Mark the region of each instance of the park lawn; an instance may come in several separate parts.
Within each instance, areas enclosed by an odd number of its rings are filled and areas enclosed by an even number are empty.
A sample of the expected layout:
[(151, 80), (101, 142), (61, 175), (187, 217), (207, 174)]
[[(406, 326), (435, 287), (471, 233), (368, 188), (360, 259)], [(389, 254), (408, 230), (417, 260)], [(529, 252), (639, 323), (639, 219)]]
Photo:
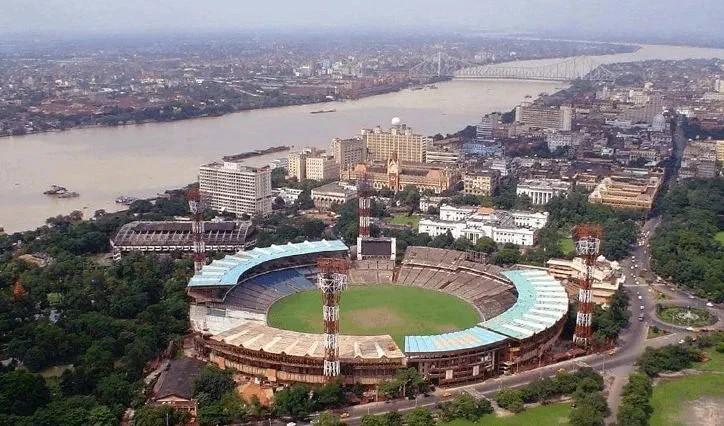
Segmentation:
[[(651, 403), (654, 411), (650, 421), (650, 426), (658, 426), (699, 424), (696, 419), (690, 418), (691, 413), (686, 410), (700, 398), (712, 398), (724, 402), (724, 354), (716, 352), (712, 347), (706, 350), (710, 359), (706, 362), (695, 365), (696, 369), (702, 371), (702, 374), (670, 379), (662, 379), (654, 388)], [(688, 420), (683, 421), (682, 416)]]
[[(364, 286), (351, 286), (342, 293), (340, 305), (340, 334), (357, 335), (390, 335), (404, 349), (404, 335), (429, 335), (459, 330), (471, 327), (480, 321), (477, 311), (465, 301), (454, 296), (436, 291), (410, 287), (387, 285), (368, 285)], [(290, 295), (273, 304), (267, 316), (269, 326), (301, 332), (319, 333), (323, 331), (322, 325), (321, 298), (318, 291), (307, 291)]]
[(502, 417), (498, 417), (493, 414), (486, 415), (476, 422), (471, 422), (464, 420), (456, 420), (445, 424), (445, 426), (531, 426), (529, 425), (540, 426), (557, 425), (568, 424), (568, 419), (571, 409), (571, 403), (558, 403), (556, 404), (543, 405), (527, 409), (520, 413), (510, 416)]
[(724, 245), (724, 231), (720, 231), (715, 234), (714, 239), (720, 243), (720, 244)]
[(388, 218), (387, 217), (387, 222), (392, 224), (399, 225), (404, 225), (409, 226), (415, 229), (417, 229), (419, 222), (421, 219), (421, 215), (415, 215), (409, 216), (405, 213), (400, 214), (395, 214)]
[(558, 241), (558, 246), (563, 253), (567, 255), (573, 253), (575, 249), (575, 246), (573, 241), (572, 238), (568, 237), (561, 237)]

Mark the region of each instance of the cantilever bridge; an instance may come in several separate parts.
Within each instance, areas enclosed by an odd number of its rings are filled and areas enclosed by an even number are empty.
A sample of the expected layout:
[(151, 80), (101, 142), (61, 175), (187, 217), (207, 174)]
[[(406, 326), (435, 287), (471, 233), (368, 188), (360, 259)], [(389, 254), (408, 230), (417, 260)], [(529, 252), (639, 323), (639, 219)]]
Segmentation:
[(568, 81), (579, 79), (594, 81), (606, 81), (615, 79), (615, 74), (589, 57), (574, 57), (546, 63), (539, 65), (518, 65), (514, 63), (506, 63), (483, 65), (476, 65), (442, 53), (427, 58), (410, 69), (410, 75), (416, 77), (452, 77), (456, 79), (510, 79), (556, 81)]

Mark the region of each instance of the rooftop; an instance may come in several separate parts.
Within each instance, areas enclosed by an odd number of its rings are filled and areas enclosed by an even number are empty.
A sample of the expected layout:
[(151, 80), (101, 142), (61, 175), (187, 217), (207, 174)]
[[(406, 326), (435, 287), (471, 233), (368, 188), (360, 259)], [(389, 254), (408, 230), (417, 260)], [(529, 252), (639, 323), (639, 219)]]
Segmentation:
[(523, 269), (525, 270), (504, 271), (504, 275), (514, 283), (519, 296), (513, 306), (498, 316), (478, 324), (479, 326), (516, 339), (525, 339), (549, 328), (566, 315), (568, 308), (568, 297), (562, 284), (551, 276), (546, 271), (533, 269)]
[[(324, 355), (324, 334), (313, 334), (277, 329), (256, 321), (250, 321), (244, 324), (231, 329), (212, 337), (213, 340), (251, 350), (262, 351), (269, 353), (303, 357), (309, 357), (322, 359)], [(363, 336), (339, 335), (339, 355), (341, 360), (348, 359), (378, 359), (382, 358), (395, 359), (405, 357), (390, 335)]]
[(219, 260), (215, 260), (202, 268), (200, 272), (194, 275), (188, 283), (188, 287), (235, 286), (241, 275), (253, 268), (266, 262), (294, 256), (330, 252), (348, 251), (348, 247), (340, 240), (323, 240), (312, 242), (306, 241), (301, 243), (281, 245), (275, 245), (265, 248), (256, 248), (250, 251), (241, 251), (233, 255), (228, 255)]

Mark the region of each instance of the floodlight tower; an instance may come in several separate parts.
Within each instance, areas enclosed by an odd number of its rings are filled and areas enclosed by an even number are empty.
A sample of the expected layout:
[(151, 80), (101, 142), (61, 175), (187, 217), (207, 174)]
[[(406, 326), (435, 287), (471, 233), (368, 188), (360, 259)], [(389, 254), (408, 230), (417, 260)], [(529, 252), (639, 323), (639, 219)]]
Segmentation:
[(187, 198), (191, 214), (193, 242), (193, 248), (194, 270), (196, 274), (202, 269), (206, 262), (206, 249), (203, 236), (204, 234), (204, 226), (203, 217), (204, 206), (202, 200), (201, 194), (198, 188), (192, 188), (187, 193)]
[(592, 317), (593, 309), (592, 286), (592, 271), (595, 261), (598, 256), (600, 249), (600, 243), (602, 235), (602, 228), (600, 225), (588, 224), (582, 224), (574, 227), (573, 234), (577, 255), (582, 257), (586, 267), (583, 277), (578, 278), (580, 290), (579, 291), (578, 310), (576, 318), (576, 325), (573, 340), (575, 344), (584, 348), (590, 348), (592, 332)]
[(360, 238), (368, 238), (370, 235), (370, 216), (371, 198), (370, 200), (371, 191), (367, 172), (365, 171), (358, 176), (357, 183), (357, 191), (359, 202), (358, 210), (359, 220), (359, 227), (358, 234)]
[(340, 368), (338, 338), (339, 332), (339, 304), (341, 293), (347, 286), (347, 276), (349, 264), (347, 259), (339, 258), (321, 258), (316, 262), (320, 271), (318, 275), (318, 286), (321, 292), (323, 303), (322, 309), (324, 326), (324, 356), (323, 375), (330, 380), (340, 375)]

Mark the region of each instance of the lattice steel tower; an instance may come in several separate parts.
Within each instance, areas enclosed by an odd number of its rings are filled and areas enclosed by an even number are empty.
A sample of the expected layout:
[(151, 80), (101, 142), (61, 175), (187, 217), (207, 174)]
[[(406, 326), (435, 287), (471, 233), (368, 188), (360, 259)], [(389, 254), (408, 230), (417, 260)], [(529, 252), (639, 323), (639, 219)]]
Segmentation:
[(573, 340), (576, 345), (587, 348), (591, 345), (593, 304), (592, 291), (592, 270), (600, 250), (600, 243), (602, 235), (602, 230), (601, 226), (592, 224), (583, 224), (575, 227), (573, 231), (573, 237), (575, 241), (576, 253), (583, 258), (586, 267), (583, 277), (578, 277), (579, 287), (578, 311), (576, 318), (576, 326)]
[(206, 263), (206, 249), (204, 239), (204, 228), (203, 215), (204, 207), (200, 191), (196, 188), (192, 188), (187, 193), (187, 198), (191, 214), (192, 224), (193, 246), (193, 251), (194, 267), (195, 273), (198, 273)]
[(358, 235), (362, 238), (368, 238), (370, 235), (370, 213), (371, 201), (370, 197), (371, 193), (369, 182), (368, 174), (364, 172), (358, 177), (357, 184), (357, 188), (359, 203), (358, 209), (359, 225)]
[(349, 265), (347, 259), (337, 258), (320, 258), (317, 263), (320, 272), (318, 276), (318, 286), (321, 292), (323, 303), (322, 310), (324, 326), (324, 358), (323, 373), (326, 378), (331, 379), (340, 375), (340, 368), (338, 338), (339, 334), (339, 304), (341, 293), (347, 286), (347, 276)]

